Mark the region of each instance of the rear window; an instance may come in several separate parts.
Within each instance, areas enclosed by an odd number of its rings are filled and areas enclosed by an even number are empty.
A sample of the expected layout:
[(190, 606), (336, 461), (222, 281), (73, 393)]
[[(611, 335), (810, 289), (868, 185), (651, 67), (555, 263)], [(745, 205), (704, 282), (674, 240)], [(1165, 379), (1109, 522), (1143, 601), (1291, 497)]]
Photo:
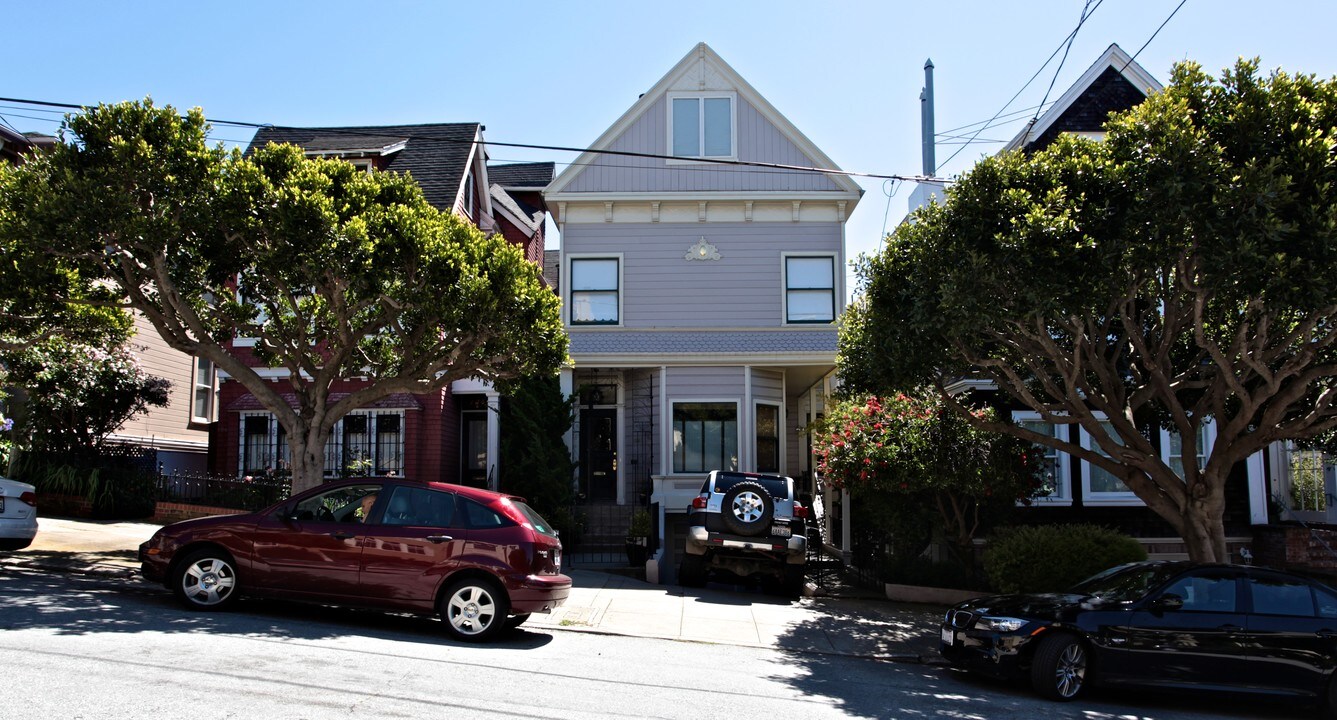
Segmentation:
[(557, 537), (557, 531), (536, 511), (523, 502), (512, 500), (512, 504), (528, 521), (535, 531), (553, 537)]
[(746, 481), (761, 484), (774, 499), (789, 500), (788, 482), (784, 478), (774, 477), (762, 477), (728, 474), (720, 474), (716, 479), (715, 493), (725, 493), (738, 483)]

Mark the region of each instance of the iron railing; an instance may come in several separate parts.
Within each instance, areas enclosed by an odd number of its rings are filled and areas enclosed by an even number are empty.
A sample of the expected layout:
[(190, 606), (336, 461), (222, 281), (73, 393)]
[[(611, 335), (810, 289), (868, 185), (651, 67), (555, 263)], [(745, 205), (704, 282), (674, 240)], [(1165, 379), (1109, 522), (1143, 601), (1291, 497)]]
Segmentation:
[(221, 476), (208, 474), (176, 471), (172, 473), (159, 475), (157, 481), (157, 500), (161, 502), (174, 502), (206, 505), (231, 509), (258, 510), (289, 496), (291, 487), (291, 478), (287, 475), (264, 475), (241, 477)]

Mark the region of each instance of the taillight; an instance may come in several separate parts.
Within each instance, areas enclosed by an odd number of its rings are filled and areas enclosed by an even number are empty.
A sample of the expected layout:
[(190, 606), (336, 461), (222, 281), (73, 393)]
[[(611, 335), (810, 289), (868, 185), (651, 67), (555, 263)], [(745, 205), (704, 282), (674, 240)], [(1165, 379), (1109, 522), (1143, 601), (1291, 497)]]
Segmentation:
[(35, 508), (37, 505), (37, 498), (35, 492), (28, 491), (23, 493), (19, 496), (19, 500)]
[(808, 516), (808, 510), (803, 506), (799, 502), (795, 501), (793, 507), (793, 518), (802, 518), (806, 519)]
[(699, 495), (692, 499), (691, 508), (701, 510), (706, 509), (708, 501), (708, 496), (704, 495)]

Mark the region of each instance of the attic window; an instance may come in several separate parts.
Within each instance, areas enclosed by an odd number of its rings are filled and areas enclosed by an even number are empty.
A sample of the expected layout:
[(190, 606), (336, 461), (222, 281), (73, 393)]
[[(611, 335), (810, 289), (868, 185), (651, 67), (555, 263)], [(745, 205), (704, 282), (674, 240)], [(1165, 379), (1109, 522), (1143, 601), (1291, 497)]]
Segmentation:
[(348, 159), (347, 162), (348, 162), (358, 169), (368, 173), (372, 172), (373, 168), (373, 163), (371, 159)]
[(735, 96), (731, 93), (670, 95), (669, 139), (672, 155), (685, 158), (732, 158), (736, 156), (735, 145)]

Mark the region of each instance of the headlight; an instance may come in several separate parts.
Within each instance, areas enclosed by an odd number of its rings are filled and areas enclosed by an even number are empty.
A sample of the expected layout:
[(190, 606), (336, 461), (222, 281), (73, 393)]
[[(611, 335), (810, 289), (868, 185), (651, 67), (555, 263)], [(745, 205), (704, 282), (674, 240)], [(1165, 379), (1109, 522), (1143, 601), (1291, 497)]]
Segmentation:
[(1008, 617), (990, 617), (986, 616), (980, 618), (975, 625), (975, 629), (998, 632), (1014, 632), (1026, 625), (1028, 621), (1023, 619)]

